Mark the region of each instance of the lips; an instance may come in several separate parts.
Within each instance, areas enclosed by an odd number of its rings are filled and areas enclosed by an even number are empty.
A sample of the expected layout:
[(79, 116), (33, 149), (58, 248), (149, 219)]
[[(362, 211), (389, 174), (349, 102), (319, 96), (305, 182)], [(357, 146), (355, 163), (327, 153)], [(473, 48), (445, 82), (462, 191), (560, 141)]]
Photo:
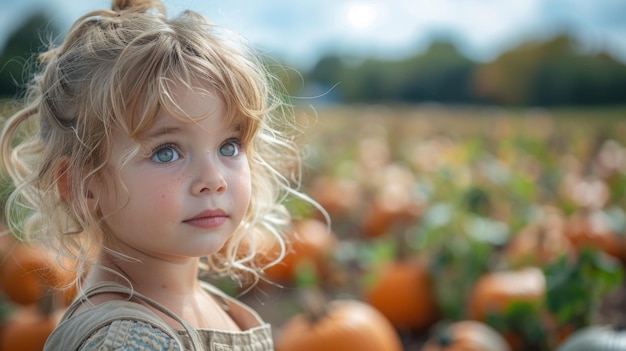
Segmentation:
[(228, 215), (222, 210), (218, 209), (216, 210), (210, 210), (204, 211), (182, 222), (186, 223), (186, 224), (201, 228), (214, 228), (219, 226), (223, 224), (228, 219)]

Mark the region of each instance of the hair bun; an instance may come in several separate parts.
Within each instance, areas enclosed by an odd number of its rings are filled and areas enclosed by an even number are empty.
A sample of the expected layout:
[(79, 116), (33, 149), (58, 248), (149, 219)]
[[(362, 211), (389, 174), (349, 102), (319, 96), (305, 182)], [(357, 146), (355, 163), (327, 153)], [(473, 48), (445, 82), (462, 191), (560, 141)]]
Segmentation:
[(160, 14), (165, 14), (165, 8), (161, 1), (157, 0), (112, 0), (112, 10), (118, 12), (124, 11), (145, 12), (151, 9), (156, 9)]

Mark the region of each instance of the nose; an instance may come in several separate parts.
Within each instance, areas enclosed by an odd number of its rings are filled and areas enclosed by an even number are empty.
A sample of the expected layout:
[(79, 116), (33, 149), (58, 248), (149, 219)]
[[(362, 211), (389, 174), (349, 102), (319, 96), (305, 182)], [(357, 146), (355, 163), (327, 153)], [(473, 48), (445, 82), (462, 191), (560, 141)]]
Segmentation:
[(225, 192), (227, 188), (227, 183), (222, 170), (219, 165), (219, 161), (215, 162), (206, 159), (201, 161), (197, 167), (197, 171), (192, 187), (192, 191), (194, 195), (199, 195), (211, 193), (215, 193), (220, 194)]

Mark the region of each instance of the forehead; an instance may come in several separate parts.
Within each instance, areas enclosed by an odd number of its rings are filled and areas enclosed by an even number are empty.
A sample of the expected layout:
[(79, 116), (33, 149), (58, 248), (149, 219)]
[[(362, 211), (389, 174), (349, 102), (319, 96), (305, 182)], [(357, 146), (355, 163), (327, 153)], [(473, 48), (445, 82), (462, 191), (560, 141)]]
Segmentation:
[(138, 139), (144, 139), (156, 129), (164, 128), (170, 125), (183, 123), (188, 124), (198, 123), (207, 118), (218, 116), (225, 119), (223, 123), (230, 124), (234, 123), (233, 118), (227, 114), (226, 108), (223, 100), (214, 88), (207, 88), (199, 84), (193, 85), (181, 83), (175, 83), (170, 80), (161, 84), (158, 100), (153, 102), (155, 108), (152, 112), (148, 112), (152, 107), (146, 106), (146, 113), (142, 114), (135, 114), (131, 123), (129, 134), (131, 138)]
[(235, 129), (239, 121), (228, 116), (225, 105), (221, 97), (212, 90), (208, 90), (203, 88), (182, 86), (174, 88), (167, 94), (166, 99), (156, 116), (152, 124), (145, 133), (148, 137), (159, 131), (163, 132), (165, 130), (174, 128), (182, 124), (186, 128), (195, 128), (206, 129), (207, 124), (203, 123), (205, 120), (212, 124), (217, 123), (229, 129)]
[(212, 116), (217, 113), (225, 113), (223, 100), (219, 94), (212, 88), (208, 88), (198, 85), (184, 85), (179, 83), (167, 86), (163, 93), (160, 111), (157, 115), (157, 119), (161, 119), (164, 117), (171, 117), (187, 121), (192, 121)]

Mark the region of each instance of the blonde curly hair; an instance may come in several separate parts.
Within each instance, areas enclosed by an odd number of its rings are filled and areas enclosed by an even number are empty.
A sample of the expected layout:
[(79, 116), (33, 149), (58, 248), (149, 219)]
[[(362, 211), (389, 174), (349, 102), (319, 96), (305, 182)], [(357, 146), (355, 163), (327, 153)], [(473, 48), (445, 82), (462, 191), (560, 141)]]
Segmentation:
[[(25, 107), (9, 118), (4, 126), (0, 147), (2, 162), (14, 181), (15, 189), (7, 201), (7, 220), (11, 229), (29, 239), (44, 239), (59, 255), (73, 257), (78, 277), (87, 272), (97, 252), (102, 249), (104, 232), (98, 214), (90, 210), (85, 196), (89, 183), (100, 181), (111, 150), (112, 129), (117, 128), (136, 139), (153, 124), (159, 111), (173, 107), (167, 97), (173, 86), (199, 83), (219, 92), (230, 118), (236, 118), (241, 125), (242, 141), (250, 147), (247, 151), (252, 177), (252, 199), (246, 216), (223, 250), (205, 259), (203, 268), (212, 273), (237, 277), (253, 275), (257, 280), (264, 266), (277, 262), (284, 255), (285, 244), (282, 235), (290, 220), (290, 214), (281, 203), (291, 194), (308, 200), (298, 189), (300, 185), (300, 163), (299, 150), (290, 131), (297, 130), (292, 111), (280, 91), (276, 80), (269, 74), (258, 56), (241, 39), (210, 23), (202, 15), (189, 11), (168, 20), (162, 3), (152, 0), (119, 0), (113, 2), (112, 10), (93, 11), (79, 18), (70, 29), (63, 43), (39, 55), (41, 69), (32, 79)], [(276, 238), (284, 252), (269, 262), (255, 259), (257, 251), (249, 238), (259, 232), (269, 233)], [(58, 190), (61, 175), (71, 180), (63, 191)]]

